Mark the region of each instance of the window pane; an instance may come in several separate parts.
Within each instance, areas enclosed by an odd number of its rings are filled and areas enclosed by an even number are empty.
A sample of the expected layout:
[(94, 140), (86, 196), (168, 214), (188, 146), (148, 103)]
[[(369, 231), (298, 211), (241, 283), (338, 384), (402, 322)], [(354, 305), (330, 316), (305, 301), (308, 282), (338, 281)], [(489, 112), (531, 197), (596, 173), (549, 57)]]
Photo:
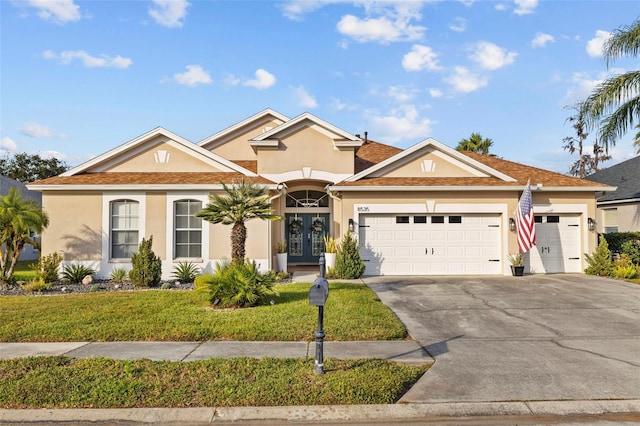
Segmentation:
[(409, 216), (396, 216), (396, 223), (400, 224), (409, 223)]
[(193, 244), (196, 243), (201, 243), (201, 232), (199, 231), (190, 231), (189, 234), (189, 242)]
[(192, 229), (201, 229), (202, 225), (202, 219), (194, 216), (190, 216), (189, 219), (188, 223), (188, 227)]
[(189, 206), (187, 201), (179, 201), (175, 202), (175, 211), (176, 215), (188, 215), (189, 213)]
[(185, 229), (189, 227), (189, 218), (186, 216), (176, 216), (175, 221), (176, 230), (177, 229)]
[(186, 245), (176, 245), (176, 258), (188, 258), (189, 256), (188, 246)]
[(185, 244), (189, 242), (188, 237), (189, 239), (189, 235), (188, 231), (176, 231), (176, 244)]

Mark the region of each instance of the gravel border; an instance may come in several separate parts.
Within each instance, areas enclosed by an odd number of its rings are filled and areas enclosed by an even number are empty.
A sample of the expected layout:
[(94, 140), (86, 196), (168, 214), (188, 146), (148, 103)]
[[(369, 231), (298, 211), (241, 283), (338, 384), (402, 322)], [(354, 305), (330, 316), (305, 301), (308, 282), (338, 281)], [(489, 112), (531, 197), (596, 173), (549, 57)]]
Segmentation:
[(40, 292), (28, 292), (22, 289), (19, 282), (15, 284), (0, 284), (0, 296), (42, 296), (72, 294), (100, 292), (134, 291), (171, 290), (194, 290), (194, 283), (182, 283), (178, 281), (162, 282), (160, 286), (147, 288), (136, 287), (129, 283), (119, 283), (111, 281), (102, 281), (96, 280), (89, 284), (85, 284), (57, 282), (52, 286)]

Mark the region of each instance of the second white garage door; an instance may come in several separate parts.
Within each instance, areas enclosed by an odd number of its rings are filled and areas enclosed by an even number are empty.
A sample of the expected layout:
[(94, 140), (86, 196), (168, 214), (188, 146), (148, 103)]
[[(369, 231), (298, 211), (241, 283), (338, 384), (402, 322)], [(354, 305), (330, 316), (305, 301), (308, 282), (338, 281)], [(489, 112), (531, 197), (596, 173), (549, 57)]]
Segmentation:
[(501, 244), (500, 215), (474, 214), (444, 214), (440, 215), (400, 214), (366, 214), (360, 216), (359, 231), (360, 254), (366, 265), (365, 275), (445, 275), (468, 274), (502, 274), (500, 250)]

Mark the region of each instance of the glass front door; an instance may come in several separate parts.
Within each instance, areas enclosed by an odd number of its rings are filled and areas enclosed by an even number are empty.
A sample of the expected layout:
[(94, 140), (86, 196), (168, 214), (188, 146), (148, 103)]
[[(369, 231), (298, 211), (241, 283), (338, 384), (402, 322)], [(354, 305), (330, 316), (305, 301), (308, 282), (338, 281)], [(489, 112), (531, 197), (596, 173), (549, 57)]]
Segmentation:
[(329, 214), (286, 214), (286, 229), (288, 253), (288, 262), (295, 263), (317, 263), (321, 254), (324, 252), (324, 238), (329, 229)]

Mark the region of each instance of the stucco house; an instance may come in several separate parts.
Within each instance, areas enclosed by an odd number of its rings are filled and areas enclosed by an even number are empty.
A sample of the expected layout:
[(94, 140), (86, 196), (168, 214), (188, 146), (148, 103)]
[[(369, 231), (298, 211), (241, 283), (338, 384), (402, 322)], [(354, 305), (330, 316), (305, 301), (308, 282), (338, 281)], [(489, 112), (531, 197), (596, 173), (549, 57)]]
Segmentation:
[(163, 260), (163, 278), (169, 278), (176, 263), (189, 260), (206, 270), (230, 256), (230, 226), (214, 225), (193, 217), (207, 203), (209, 194), (221, 191), (221, 182), (230, 184), (242, 178), (268, 186), (275, 212), (285, 217), (286, 221), (248, 221), (247, 256), (259, 263), (262, 269), (276, 269), (276, 243), (287, 240), (289, 264), (316, 263), (323, 248), (322, 237), (327, 234), (338, 239), (351, 230), (358, 239), (368, 275), (510, 274), (507, 254), (517, 252), (516, 234), (512, 226), (515, 208), (527, 181), (531, 181), (538, 244), (526, 257), (526, 271), (535, 273), (582, 272), (585, 267), (584, 253), (594, 251), (597, 236), (588, 226), (588, 220), (596, 215), (595, 193), (615, 189), (608, 186), (488, 156), (459, 152), (431, 138), (404, 150), (345, 131), (307, 112), (291, 119), (268, 108), (195, 144), (165, 129), (156, 128), (60, 175), (30, 184), (28, 188), (42, 192), (43, 207), (50, 216), (50, 225), (43, 235), (42, 253), (63, 252), (66, 263), (83, 262), (107, 277), (114, 267), (130, 267), (130, 256), (142, 238), (153, 236), (154, 250)]
[(586, 177), (586, 179), (616, 187), (615, 191), (602, 194), (597, 199), (596, 230), (601, 233), (640, 231), (640, 155), (602, 170)]

